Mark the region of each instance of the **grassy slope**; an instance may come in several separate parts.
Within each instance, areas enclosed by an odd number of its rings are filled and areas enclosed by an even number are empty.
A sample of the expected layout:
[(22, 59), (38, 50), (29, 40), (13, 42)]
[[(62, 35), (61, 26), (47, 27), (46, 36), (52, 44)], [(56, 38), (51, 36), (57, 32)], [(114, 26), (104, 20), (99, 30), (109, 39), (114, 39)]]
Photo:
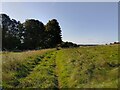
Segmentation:
[(45, 56), (39, 64), (34, 68), (33, 72), (29, 74), (29, 76), (23, 79), (22, 80), (19, 86), (20, 87), (27, 87), (42, 88), (58, 88), (58, 83), (55, 70), (56, 65), (55, 62), (56, 52), (53, 52), (45, 54)]
[(1, 76), (2, 72), (2, 53), (0, 51), (0, 88), (2, 85), (2, 74)]
[(60, 50), (57, 55), (56, 61), (57, 61), (58, 70), (60, 86), (62, 88), (66, 87), (76, 88), (74, 87), (81, 88), (117, 88), (118, 80), (118, 47), (117, 45), (114, 45), (110, 46), (100, 46), (90, 47), (86, 47), (67, 49)]
[(23, 78), (27, 77), (30, 73), (31, 72), (33, 71), (34, 67), (36, 67), (37, 63), (38, 65), (39, 63), (42, 59), (43, 58), (45, 53), (50, 52), (55, 50), (53, 49), (48, 49), (44, 50), (31, 51), (21, 52), (16, 53), (12, 52), (4, 52), (2, 56), (2, 81), (3, 87), (14, 88), (12, 87), (17, 87), (20, 83), (21, 78)]
[(3, 70), (3, 86), (6, 87), (12, 87), (10, 88), (17, 87), (32, 87), (37, 88), (35, 87), (44, 88), (94, 88), (92, 87), (99, 88), (103, 88), (109, 87), (113, 88), (117, 87), (118, 82), (118, 65), (119, 67), (118, 60), (118, 46), (116, 45), (112, 45), (108, 46), (104, 46), (86, 47), (74, 48), (62, 49), (57, 51), (52, 49), (39, 51), (34, 51), (18, 53), (3, 53), (3, 66), (2, 64)]

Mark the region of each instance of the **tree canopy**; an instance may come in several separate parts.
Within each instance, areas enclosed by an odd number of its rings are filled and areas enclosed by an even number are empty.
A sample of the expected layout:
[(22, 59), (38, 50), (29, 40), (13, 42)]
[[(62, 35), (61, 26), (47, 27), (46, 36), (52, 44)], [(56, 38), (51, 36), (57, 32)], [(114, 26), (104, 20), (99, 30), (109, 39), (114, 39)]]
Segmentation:
[(54, 20), (50, 20), (45, 26), (45, 33), (46, 31), (45, 39), (45, 43), (46, 47), (54, 47), (58, 45), (56, 44), (61, 44), (62, 41), (61, 36), (61, 29), (59, 25), (59, 24), (56, 19), (52, 19)]
[(19, 22), (17, 22), (17, 21), (13, 19), (12, 20), (9, 18), (10, 17), (5, 14), (2, 14), (0, 15), (2, 19), (1, 18), (0, 20), (3, 20), (1, 21), (2, 23), (2, 49), (5, 50), (11, 50), (18, 49), (18, 48), (20, 44), (19, 30), (18, 25), (19, 27)]
[(14, 19), (10, 19), (10, 17), (8, 15), (4, 14), (0, 14), (0, 19), (2, 23), (2, 44), (3, 48), (1, 49), (6, 50), (24, 50), (47, 48), (52, 48), (57, 46), (57, 44), (61, 44), (62, 41), (61, 36), (61, 29), (57, 20), (55, 19), (50, 20), (45, 26), (41, 21), (33, 19), (28, 19), (23, 23), (19, 22), (21, 21), (17, 21)]
[(15, 50), (28, 50), (37, 49), (54, 48), (60, 46), (64, 48), (69, 47), (75, 47), (78, 45), (71, 42), (64, 42), (62, 41), (61, 28), (58, 21), (55, 19), (49, 20), (47, 24), (45, 26), (41, 21), (33, 19), (28, 19), (24, 22), (22, 23), (19, 21), (14, 20), (16, 19), (10, 19), (10, 17), (8, 15), (4, 14), (0, 14), (0, 27), (2, 31), (2, 50), (14, 51)]
[(41, 22), (37, 20), (31, 19), (30, 20), (26, 20), (24, 24), (23, 23), (24, 31), (24, 35), (23, 36), (24, 38), (23, 42), (24, 40), (23, 44), (25, 49), (27, 48), (28, 49), (34, 49), (40, 47), (42, 48), (42, 44), (44, 41), (43, 42), (44, 34), (43, 36), (45, 29), (44, 24)]

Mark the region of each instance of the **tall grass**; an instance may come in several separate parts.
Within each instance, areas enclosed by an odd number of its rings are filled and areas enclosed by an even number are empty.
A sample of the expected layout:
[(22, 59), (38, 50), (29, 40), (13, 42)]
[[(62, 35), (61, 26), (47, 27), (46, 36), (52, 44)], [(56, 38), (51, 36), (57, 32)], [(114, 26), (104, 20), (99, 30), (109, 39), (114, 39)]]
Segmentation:
[(0, 88), (2, 85), (2, 53), (0, 51)]
[(29, 74), (30, 70), (31, 72), (33, 67), (34, 68), (36, 64), (39, 64), (37, 63), (41, 60), (42, 56), (43, 55), (47, 52), (53, 51), (53, 49), (48, 49), (44, 50), (38, 50), (34, 51), (18, 52), (19, 53), (13, 52), (3, 52), (2, 57), (2, 75), (3, 87), (10, 87), (8, 88), (16, 87), (20, 82), (19, 83), (19, 78), (21, 78), (25, 77)]
[(21, 79), (21, 82), (19, 86), (17, 87), (21, 87), (26, 88), (28, 87), (31, 88), (58, 88), (58, 86), (55, 70), (55, 65), (56, 67), (55, 63), (55, 59), (56, 55), (55, 57), (55, 52), (51, 53), (49, 53), (45, 54), (45, 56), (41, 61), (34, 69), (32, 73), (30, 73), (28, 77)]
[(56, 60), (58, 68), (59, 71), (58, 71), (60, 86), (62, 88), (117, 88), (118, 82), (118, 69), (120, 65), (118, 62), (118, 45), (111, 45), (109, 46), (104, 46), (86, 47), (76, 48), (66, 49), (59, 51), (57, 55)]
[(118, 45), (110, 45), (104, 46), (106, 45), (102, 45), (100, 46), (94, 46), (90, 47), (88, 46), (86, 47), (70, 48), (58, 50), (52, 49), (40, 50), (36, 51), (16, 52), (18, 53), (12, 52), (4, 52), (2, 53), (3, 57), (2, 64), (3, 87), (10, 88), (61, 88), (117, 88), (118, 86), (118, 75), (119, 77), (118, 70), (119, 66), (120, 68), (120, 64), (118, 61)]

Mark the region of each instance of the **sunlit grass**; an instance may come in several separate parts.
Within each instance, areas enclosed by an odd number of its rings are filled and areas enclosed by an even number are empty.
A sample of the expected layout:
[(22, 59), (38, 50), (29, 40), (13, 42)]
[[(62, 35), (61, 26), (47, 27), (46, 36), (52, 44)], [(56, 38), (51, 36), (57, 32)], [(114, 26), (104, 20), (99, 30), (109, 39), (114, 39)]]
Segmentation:
[(17, 86), (19, 84), (19, 80), (17, 79), (27, 76), (32, 69), (33, 68), (34, 68), (37, 63), (38, 63), (40, 59), (36, 59), (39, 55), (39, 57), (47, 52), (53, 51), (55, 49), (47, 49), (45, 50), (38, 50), (34, 51), (18, 52), (3, 52), (2, 57), (2, 76), (3, 86), (8, 87), (12, 87), (10, 88)]
[(33, 72), (30, 73), (28, 77), (21, 79), (21, 82), (19, 86), (17, 87), (24, 87), (22, 88), (27, 87), (31, 88), (29, 87), (34, 88), (57, 88), (57, 84), (56, 80), (57, 80), (55, 76), (55, 53), (49, 53), (45, 55), (45, 56), (39, 64), (40, 65), (38, 65), (34, 68)]
[(118, 67), (120, 66), (118, 62), (118, 45), (112, 45), (108, 46), (104, 46), (86, 47), (76, 48), (66, 49), (60, 50), (57, 55), (56, 62), (57, 60), (57, 64), (59, 71), (59, 77), (60, 87), (63, 88), (117, 88), (118, 82)]
[(0, 51), (0, 88), (2, 85), (2, 55)]
[(118, 69), (120, 65), (118, 61), (118, 45), (102, 45), (100, 46), (84, 47), (72, 48), (68, 48), (59, 50), (51, 49), (33, 51), (19, 52), (3, 52), (2, 55), (3, 57), (2, 64), (3, 87), (12, 88), (16, 87), (25, 88), (76, 88), (117, 88), (118, 86)]

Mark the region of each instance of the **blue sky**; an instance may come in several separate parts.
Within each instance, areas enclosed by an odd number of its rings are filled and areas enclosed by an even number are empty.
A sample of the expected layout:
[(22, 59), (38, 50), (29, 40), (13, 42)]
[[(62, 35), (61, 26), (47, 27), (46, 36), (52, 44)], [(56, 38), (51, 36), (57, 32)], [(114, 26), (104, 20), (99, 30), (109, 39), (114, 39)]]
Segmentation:
[(12, 18), (20, 21), (23, 22), (27, 19), (37, 19), (41, 21), (45, 24), (50, 20), (55, 18), (56, 19), (57, 19), (61, 27), (62, 33), (63, 41), (71, 41), (75, 43), (82, 44), (97, 44), (97, 43), (101, 44), (108, 43), (116, 41), (118, 41), (118, 6), (117, 2), (95, 2), (84, 2), (74, 3), (70, 2), (64, 3), (66, 2), (61, 3), (53, 2), (44, 3), (40, 2), (26, 2), (22, 3), (22, 2), (11, 3), (5, 2), (7, 3), (2, 3), (2, 11), (0, 11), (0, 12), (5, 13), (11, 17), (9, 18)]

